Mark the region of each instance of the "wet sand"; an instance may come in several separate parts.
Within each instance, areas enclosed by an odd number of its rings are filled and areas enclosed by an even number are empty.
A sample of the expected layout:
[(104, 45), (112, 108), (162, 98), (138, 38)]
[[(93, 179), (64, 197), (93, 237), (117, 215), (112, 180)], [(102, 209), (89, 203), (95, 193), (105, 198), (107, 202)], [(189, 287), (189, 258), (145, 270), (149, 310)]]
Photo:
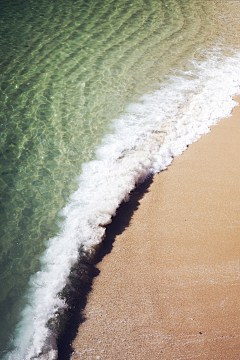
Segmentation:
[[(148, 190), (140, 201), (140, 205), (131, 218), (130, 224), (114, 241), (112, 251), (97, 265), (101, 273), (95, 278), (85, 311), (86, 320), (79, 328), (78, 335), (73, 344), (74, 352), (71, 360), (84, 359), (167, 359), (235, 360), (240, 358), (240, 106), (236, 106), (230, 118), (221, 120), (219, 124), (211, 128), (211, 133), (202, 136), (200, 140), (192, 145), (180, 156), (175, 158), (169, 169), (155, 176)], [(240, 103), (240, 95), (236, 98)]]

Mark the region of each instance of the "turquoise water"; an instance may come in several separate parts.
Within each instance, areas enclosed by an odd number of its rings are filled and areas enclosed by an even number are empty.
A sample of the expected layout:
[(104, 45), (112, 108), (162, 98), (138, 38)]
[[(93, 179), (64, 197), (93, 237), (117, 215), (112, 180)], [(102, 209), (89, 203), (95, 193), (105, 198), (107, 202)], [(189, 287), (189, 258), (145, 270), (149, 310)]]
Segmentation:
[(68, 201), (69, 197), (78, 187), (76, 179), (80, 174), (82, 164), (95, 158), (95, 148), (100, 145), (104, 135), (114, 132), (111, 121), (122, 113), (128, 104), (136, 101), (144, 94), (159, 88), (170, 68), (184, 69), (187, 61), (193, 57), (195, 52), (204, 47), (214, 31), (214, 1), (196, 0), (140, 0), (125, 1), (121, 0), (63, 1), (12, 1), (1, 1), (0, 22), (1, 75), (0, 112), (1, 135), (0, 156), (1, 175), (0, 182), (1, 201), (0, 254), (1, 263), (0, 296), (0, 347), (2, 356), (13, 347), (13, 333), (21, 311), (29, 300), (23, 295), (27, 292), (29, 277), (41, 269), (39, 259), (46, 247), (46, 241), (59, 233), (64, 219), (59, 213)]

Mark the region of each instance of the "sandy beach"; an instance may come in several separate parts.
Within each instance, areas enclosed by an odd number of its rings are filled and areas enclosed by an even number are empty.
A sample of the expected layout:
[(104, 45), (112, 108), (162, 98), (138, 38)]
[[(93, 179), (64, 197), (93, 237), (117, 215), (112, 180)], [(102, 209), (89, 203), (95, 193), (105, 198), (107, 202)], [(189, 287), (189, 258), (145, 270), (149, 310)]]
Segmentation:
[[(240, 241), (240, 106), (233, 109), (233, 116), (222, 120), (197, 142), (193, 144), (180, 156), (175, 158), (171, 166), (166, 170), (155, 176), (152, 183), (139, 201), (128, 226), (115, 239), (112, 249), (97, 266), (101, 273), (94, 279), (93, 290), (89, 296), (85, 312), (86, 321), (79, 327), (78, 335), (73, 344), (74, 352), (71, 360), (84, 359), (167, 359), (235, 360), (240, 358)], [(240, 101), (240, 95), (235, 99)]]

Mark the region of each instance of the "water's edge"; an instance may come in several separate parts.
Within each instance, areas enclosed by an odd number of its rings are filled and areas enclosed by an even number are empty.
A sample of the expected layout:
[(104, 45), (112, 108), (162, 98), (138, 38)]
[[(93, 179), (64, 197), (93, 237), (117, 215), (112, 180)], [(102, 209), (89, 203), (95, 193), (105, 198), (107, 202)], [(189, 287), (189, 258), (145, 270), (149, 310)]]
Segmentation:
[[(61, 233), (56, 237), (49, 240), (49, 246), (41, 260), (43, 270), (32, 277), (30, 294), (31, 304), (24, 309), (18, 331), (25, 331), (25, 340), (21, 336), (16, 344), (22, 353), (28, 352), (23, 358), (32, 359), (38, 354), (44, 354), (39, 358), (48, 359), (57, 358), (58, 354), (56, 339), (58, 335), (58, 325), (59, 314), (63, 314), (68, 304), (72, 310), (75, 296), (71, 294), (81, 292), (85, 286), (88, 293), (91, 288), (91, 278), (96, 275), (94, 268), (95, 261), (91, 254), (95, 253), (94, 248), (98, 247), (105, 235), (105, 228), (111, 221), (121, 203), (129, 199), (129, 194), (135, 187), (137, 183), (142, 182), (148, 177), (165, 169), (171, 164), (173, 157), (181, 154), (193, 142), (198, 140), (201, 134), (209, 132), (209, 127), (217, 123), (219, 119), (230, 115), (233, 108), (236, 104), (231, 98), (240, 92), (240, 53), (219, 63), (221, 54), (216, 48), (206, 61), (195, 63), (191, 71), (182, 72), (178, 75), (170, 76), (168, 83), (158, 91), (145, 95), (140, 102), (129, 106), (126, 113), (115, 122), (115, 132), (104, 139), (102, 145), (96, 150), (97, 160), (83, 165), (83, 171), (79, 182), (80, 188), (70, 197), (70, 203), (64, 208), (62, 212), (66, 219)], [(19, 351), (17, 355), (13, 353), (9, 358), (15, 360), (19, 355)], [(69, 278), (70, 269), (76, 264), (79, 264), (72, 270)], [(81, 262), (77, 262), (79, 257), (79, 247)], [(86, 274), (86, 265), (90, 269)], [(88, 181), (91, 173), (91, 182)], [(89, 280), (89, 271), (92, 276)], [(70, 311), (67, 317), (71, 318)]]
[[(72, 347), (72, 342), (76, 337), (78, 332), (79, 326), (87, 320), (84, 313), (85, 306), (87, 305), (88, 297), (89, 293), (93, 290), (92, 287), (94, 279), (100, 274), (100, 270), (97, 268), (97, 264), (101, 262), (105, 256), (111, 253), (116, 236), (122, 234), (129, 225), (132, 217), (134, 213), (138, 208), (140, 204), (140, 200), (144, 197), (153, 181), (153, 175), (149, 175), (144, 181), (136, 185), (136, 187), (130, 192), (128, 201), (123, 201), (117, 209), (116, 215), (111, 218), (111, 223), (106, 226), (106, 230), (101, 243), (94, 247), (91, 252), (85, 252), (80, 250), (79, 256), (79, 260), (72, 270), (70, 278), (71, 284), (68, 285), (69, 289), (66, 294), (65, 298), (68, 307), (65, 312), (62, 328), (57, 337), (58, 360), (69, 360), (74, 350)], [(232, 110), (240, 104), (236, 103)]]
[(121, 234), (127, 228), (134, 213), (137, 209), (140, 203), (139, 202), (147, 192), (153, 180), (153, 176), (149, 176), (142, 184), (137, 185), (135, 189), (130, 194), (128, 202), (123, 201), (120, 205), (115, 216), (112, 218), (112, 222), (106, 227), (106, 232), (102, 242), (97, 246), (95, 248), (94, 252), (90, 254), (83, 252), (80, 256), (78, 263), (74, 267), (74, 276), (71, 283), (72, 288), (66, 297), (66, 301), (68, 305), (68, 309), (66, 310), (64, 326), (57, 339), (58, 356), (58, 360), (68, 360), (72, 354), (73, 350), (71, 345), (77, 334), (79, 326), (86, 320), (84, 313), (84, 309), (87, 303), (88, 296), (92, 289), (93, 280), (100, 274), (100, 272), (96, 265), (108, 254), (111, 253), (116, 236)]

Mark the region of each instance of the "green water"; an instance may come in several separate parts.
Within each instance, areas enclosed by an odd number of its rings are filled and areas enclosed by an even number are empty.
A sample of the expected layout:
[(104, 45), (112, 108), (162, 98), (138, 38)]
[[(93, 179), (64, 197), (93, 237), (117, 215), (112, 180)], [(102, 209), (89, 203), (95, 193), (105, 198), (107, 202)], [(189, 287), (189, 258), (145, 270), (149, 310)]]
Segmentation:
[(45, 240), (57, 234), (62, 219), (58, 215), (59, 210), (66, 204), (69, 194), (77, 188), (75, 177), (81, 173), (81, 164), (94, 158), (94, 150), (105, 134), (110, 132), (111, 119), (116, 118), (128, 103), (157, 86), (171, 66), (183, 66), (196, 50), (202, 47), (213, 31), (212, 15), (214, 11), (214, 1), (186, 0), (135, 0), (75, 1), (71, 0), (25, 1), (0, 1), (0, 69), (0, 124), (1, 128), (0, 163), (1, 222), (0, 231), (0, 287), (0, 349), (4, 350), (16, 323), (19, 312), (27, 300), (23, 298), (30, 275), (39, 270), (39, 258), (45, 248)]

